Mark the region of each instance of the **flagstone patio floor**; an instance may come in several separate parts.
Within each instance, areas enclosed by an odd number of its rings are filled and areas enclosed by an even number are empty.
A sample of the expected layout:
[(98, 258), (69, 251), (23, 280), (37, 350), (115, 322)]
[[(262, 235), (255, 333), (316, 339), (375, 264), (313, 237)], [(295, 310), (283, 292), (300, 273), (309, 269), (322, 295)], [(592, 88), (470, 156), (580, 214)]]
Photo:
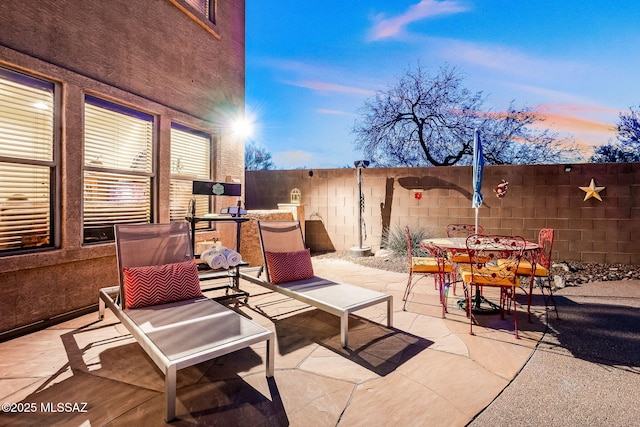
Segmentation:
[[(316, 275), (392, 294), (394, 298), (394, 327), (385, 327), (385, 304), (368, 308), (350, 317), (349, 348), (341, 348), (338, 318), (243, 280), (240, 287), (251, 293), (248, 304), (227, 303), (232, 308), (276, 333), (275, 376), (268, 380), (264, 374), (265, 344), (257, 345), (178, 372), (177, 419), (171, 425), (278, 426), (426, 426), (465, 426), (506, 388), (530, 358), (547, 327), (546, 311), (538, 292), (534, 297), (532, 322), (528, 322), (523, 307), (519, 307), (520, 340), (513, 336), (513, 316), (480, 315), (472, 337), (469, 333), (469, 321), (456, 302), (463, 290), (458, 286), (458, 296), (449, 296), (447, 317), (443, 320), (432, 278), (422, 279), (415, 287), (406, 311), (401, 310), (407, 274), (376, 270), (341, 260), (313, 259)], [(98, 321), (98, 311), (0, 344), (0, 402), (4, 403), (0, 425), (149, 426), (164, 425), (164, 376), (108, 309), (105, 319)]]

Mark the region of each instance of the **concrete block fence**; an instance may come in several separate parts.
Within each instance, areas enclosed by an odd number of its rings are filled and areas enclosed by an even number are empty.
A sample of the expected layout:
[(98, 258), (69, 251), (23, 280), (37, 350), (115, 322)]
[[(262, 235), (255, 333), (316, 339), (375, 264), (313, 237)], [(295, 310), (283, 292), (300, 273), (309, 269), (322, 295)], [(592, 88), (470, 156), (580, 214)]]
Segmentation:
[[(539, 228), (547, 227), (556, 229), (553, 257), (560, 260), (620, 264), (640, 264), (640, 163), (604, 164), (552, 165), (485, 166), (482, 189), (484, 204), (479, 210), (479, 222), (487, 233), (521, 236), (529, 240), (537, 240)], [(366, 239), (363, 245), (372, 247), (373, 252), (384, 246), (383, 228), (407, 225), (425, 228), (433, 237), (443, 236), (448, 223), (475, 223), (475, 210), (471, 207), (472, 191), (472, 167), (433, 167), (429, 168), (370, 168), (362, 169)], [(317, 251), (347, 250), (358, 244), (358, 190), (355, 169), (247, 171), (245, 177), (245, 202), (247, 209), (275, 209), (278, 203), (289, 203), (291, 189), (298, 188), (302, 194), (301, 202), (305, 208), (306, 238), (308, 246)], [(586, 193), (578, 187), (589, 187), (592, 178), (598, 187), (605, 187), (599, 194), (603, 201), (593, 197), (584, 201)], [(508, 182), (507, 194), (499, 199), (494, 191), (502, 179)]]

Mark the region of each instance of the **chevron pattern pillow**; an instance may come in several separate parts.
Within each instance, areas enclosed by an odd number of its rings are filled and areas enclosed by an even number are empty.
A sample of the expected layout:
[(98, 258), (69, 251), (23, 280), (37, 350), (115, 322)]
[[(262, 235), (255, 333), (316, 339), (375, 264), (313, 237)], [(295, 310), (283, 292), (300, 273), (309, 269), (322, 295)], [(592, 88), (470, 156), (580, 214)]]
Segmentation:
[(196, 263), (192, 260), (178, 263), (150, 266), (123, 268), (125, 301), (127, 309), (144, 307), (195, 298), (203, 296), (200, 287)]
[(309, 248), (304, 250), (291, 252), (265, 252), (270, 281), (271, 283), (275, 284), (291, 282), (310, 278), (314, 277), (314, 273), (311, 261)]

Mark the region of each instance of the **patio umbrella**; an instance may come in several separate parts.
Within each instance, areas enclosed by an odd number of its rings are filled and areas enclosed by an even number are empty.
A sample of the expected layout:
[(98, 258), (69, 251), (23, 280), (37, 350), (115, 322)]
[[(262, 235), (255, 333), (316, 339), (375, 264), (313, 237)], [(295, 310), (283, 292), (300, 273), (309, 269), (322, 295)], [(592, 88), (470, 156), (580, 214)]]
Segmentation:
[(473, 154), (473, 188), (474, 190), (472, 202), (472, 207), (475, 208), (475, 227), (478, 231), (478, 220), (479, 208), (483, 202), (483, 196), (481, 192), (484, 163), (482, 144), (479, 129), (474, 129)]

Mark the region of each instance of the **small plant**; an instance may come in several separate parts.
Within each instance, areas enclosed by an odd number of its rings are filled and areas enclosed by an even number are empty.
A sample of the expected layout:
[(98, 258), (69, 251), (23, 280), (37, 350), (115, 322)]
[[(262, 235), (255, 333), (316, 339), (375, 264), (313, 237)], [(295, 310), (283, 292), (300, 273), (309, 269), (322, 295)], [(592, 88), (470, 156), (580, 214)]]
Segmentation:
[[(384, 231), (382, 238), (386, 243), (385, 248), (398, 257), (407, 257), (407, 242), (404, 227), (397, 224)], [(409, 226), (409, 232), (411, 240), (411, 248), (413, 256), (427, 256), (426, 252), (420, 250), (420, 241), (431, 236), (424, 228), (418, 227), (413, 227)]]

